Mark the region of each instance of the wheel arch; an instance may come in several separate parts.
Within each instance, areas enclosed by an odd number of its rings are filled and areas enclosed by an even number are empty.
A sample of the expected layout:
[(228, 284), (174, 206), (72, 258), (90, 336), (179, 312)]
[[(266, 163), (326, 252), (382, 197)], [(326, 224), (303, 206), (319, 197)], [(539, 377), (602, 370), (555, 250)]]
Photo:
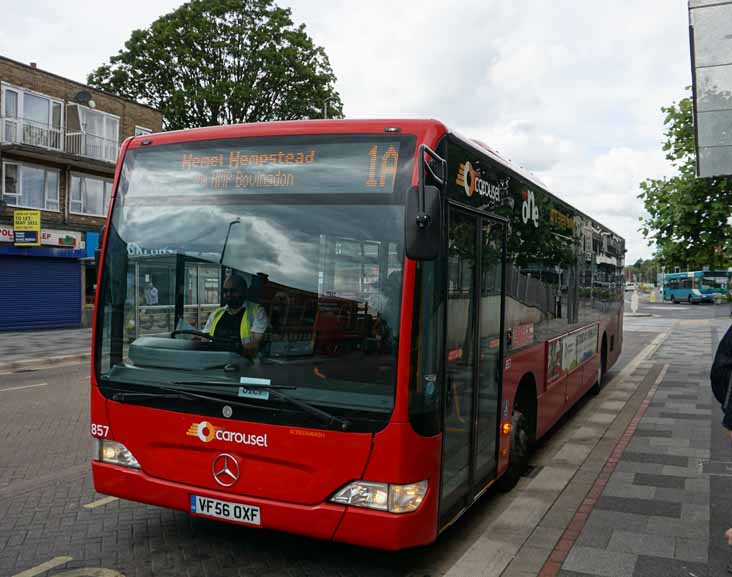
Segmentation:
[(528, 424), (528, 430), (530, 438), (532, 442), (536, 439), (537, 423), (537, 388), (535, 375), (531, 372), (527, 372), (521, 378), (515, 392), (513, 404), (513, 408), (521, 411), (526, 419)]

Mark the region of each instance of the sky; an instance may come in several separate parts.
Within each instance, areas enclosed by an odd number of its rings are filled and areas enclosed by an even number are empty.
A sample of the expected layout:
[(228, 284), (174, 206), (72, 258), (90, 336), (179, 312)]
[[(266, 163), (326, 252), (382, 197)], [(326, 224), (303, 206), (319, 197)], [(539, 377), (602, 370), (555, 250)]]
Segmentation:
[[(653, 256), (653, 249), (637, 230), (644, 211), (639, 185), (644, 179), (671, 176), (674, 172), (662, 153), (664, 127), (661, 109), (686, 96), (690, 80), (687, 0), (463, 0), (459, 2), (396, 0), (277, 0), (278, 5), (291, 8), (295, 24), (304, 23), (312, 39), (328, 53), (347, 117), (434, 117), (462, 134), (482, 141), (536, 175), (552, 192), (626, 238), (626, 263)], [(87, 74), (121, 49), (133, 30), (147, 27), (158, 17), (180, 6), (181, 0), (125, 0), (123, 10), (101, 10), (99, 0), (37, 0), (13, 4), (0, 21), (0, 54), (18, 61), (39, 63), (37, 67), (84, 83)]]

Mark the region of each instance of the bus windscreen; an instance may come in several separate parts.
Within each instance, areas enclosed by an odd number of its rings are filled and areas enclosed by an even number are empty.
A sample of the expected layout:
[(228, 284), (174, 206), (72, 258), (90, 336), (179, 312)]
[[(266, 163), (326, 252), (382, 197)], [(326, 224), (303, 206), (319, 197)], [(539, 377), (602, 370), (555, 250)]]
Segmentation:
[(353, 422), (353, 430), (377, 430), (386, 424), (394, 404), (404, 250), (404, 197), (411, 180), (414, 138), (409, 136), (332, 136), (238, 139), (177, 143), (127, 151), (113, 205), (98, 307), (96, 365), (100, 381), (108, 383), (108, 393), (148, 402), (139, 389), (152, 393), (151, 402), (165, 405), (166, 400), (154, 396), (156, 386), (187, 385), (187, 389), (245, 401), (251, 410), (241, 415), (247, 420), (323, 426), (276, 393), (268, 394), (256, 389), (264, 383), (289, 388), (289, 397)]

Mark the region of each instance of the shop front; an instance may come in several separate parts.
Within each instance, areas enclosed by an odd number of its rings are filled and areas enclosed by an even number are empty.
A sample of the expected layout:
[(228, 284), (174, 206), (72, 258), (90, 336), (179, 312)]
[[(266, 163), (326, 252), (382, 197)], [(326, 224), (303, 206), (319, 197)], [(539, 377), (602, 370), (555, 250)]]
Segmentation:
[(49, 229), (41, 229), (37, 242), (38, 246), (18, 246), (17, 236), (12, 226), (0, 225), (0, 314), (0, 331), (55, 328), (81, 327), (83, 289), (81, 258), (87, 256), (81, 232)]

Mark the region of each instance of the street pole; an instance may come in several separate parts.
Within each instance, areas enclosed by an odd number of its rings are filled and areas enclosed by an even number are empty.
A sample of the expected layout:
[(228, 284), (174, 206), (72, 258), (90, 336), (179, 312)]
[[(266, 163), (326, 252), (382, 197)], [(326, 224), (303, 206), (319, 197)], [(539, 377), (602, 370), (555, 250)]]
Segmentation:
[(324, 119), (327, 119), (328, 117), (328, 104), (333, 98), (332, 96), (324, 100)]

